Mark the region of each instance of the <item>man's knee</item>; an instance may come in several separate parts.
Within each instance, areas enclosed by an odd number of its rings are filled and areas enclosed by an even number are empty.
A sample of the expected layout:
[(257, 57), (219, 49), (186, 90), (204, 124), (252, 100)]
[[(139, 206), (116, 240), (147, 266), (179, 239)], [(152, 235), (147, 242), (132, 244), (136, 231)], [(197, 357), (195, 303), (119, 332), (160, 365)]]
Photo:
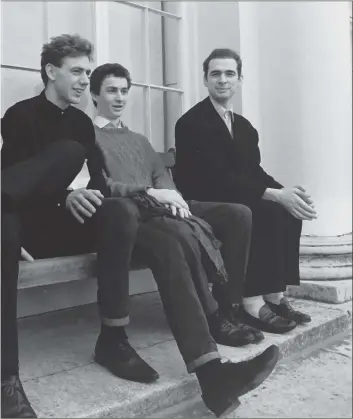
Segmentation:
[(139, 212), (137, 207), (131, 199), (123, 198), (112, 197), (110, 198), (104, 198), (101, 206), (98, 210), (101, 221), (107, 223), (113, 228), (114, 226), (118, 226), (119, 230), (123, 230), (127, 232), (136, 232), (139, 224)]
[(232, 225), (237, 225), (237, 226), (241, 225), (244, 228), (251, 229), (252, 223), (252, 212), (250, 208), (242, 204), (238, 204), (226, 203), (228, 204), (223, 204), (227, 206), (226, 207), (227, 218)]

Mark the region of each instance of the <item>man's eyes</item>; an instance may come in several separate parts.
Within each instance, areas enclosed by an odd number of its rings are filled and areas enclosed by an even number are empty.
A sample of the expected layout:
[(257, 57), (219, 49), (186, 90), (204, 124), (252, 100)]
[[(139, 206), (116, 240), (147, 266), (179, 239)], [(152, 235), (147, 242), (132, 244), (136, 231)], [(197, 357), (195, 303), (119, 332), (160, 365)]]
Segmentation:
[[(233, 77), (237, 75), (236, 74), (235, 72), (225, 72), (224, 74), (229, 77)], [(217, 77), (218, 77), (223, 73), (219, 72), (214, 72), (210, 74), (212, 75), (210, 76)]]
[[(119, 91), (116, 89), (108, 89), (107, 92), (110, 93), (116, 93)], [(129, 92), (128, 91), (127, 89), (123, 89), (119, 92), (121, 92), (121, 94), (125, 95)]]

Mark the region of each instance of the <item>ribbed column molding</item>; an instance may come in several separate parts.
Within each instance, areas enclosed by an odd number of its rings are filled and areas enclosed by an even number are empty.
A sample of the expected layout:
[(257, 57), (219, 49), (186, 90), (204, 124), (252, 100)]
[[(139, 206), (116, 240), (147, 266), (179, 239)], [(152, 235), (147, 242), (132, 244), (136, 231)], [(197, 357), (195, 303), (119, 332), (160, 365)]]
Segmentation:
[(338, 236), (309, 236), (303, 235), (301, 239), (300, 254), (300, 275), (302, 280), (319, 281), (333, 281), (349, 279), (352, 280), (352, 233)]

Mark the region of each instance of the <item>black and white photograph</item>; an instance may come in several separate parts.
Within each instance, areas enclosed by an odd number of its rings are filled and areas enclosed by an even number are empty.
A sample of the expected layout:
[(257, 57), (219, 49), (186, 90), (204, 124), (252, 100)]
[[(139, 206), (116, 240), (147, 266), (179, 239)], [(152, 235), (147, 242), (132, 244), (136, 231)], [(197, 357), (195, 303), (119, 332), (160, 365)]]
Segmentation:
[(253, 1), (1, 0), (1, 418), (141, 418), (149, 419), (268, 418), (352, 418), (352, 1)]

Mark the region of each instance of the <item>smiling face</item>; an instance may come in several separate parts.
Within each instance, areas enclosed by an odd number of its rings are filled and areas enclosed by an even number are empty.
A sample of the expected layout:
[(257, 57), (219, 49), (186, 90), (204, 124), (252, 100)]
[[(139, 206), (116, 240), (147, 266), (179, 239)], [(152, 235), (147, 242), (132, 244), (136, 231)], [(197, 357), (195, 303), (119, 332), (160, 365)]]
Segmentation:
[(75, 105), (79, 104), (82, 96), (89, 83), (89, 76), (91, 72), (89, 57), (85, 56), (79, 56), (77, 57), (67, 57), (63, 58), (61, 67), (54, 66), (53, 64), (47, 64), (46, 69), (48, 77), (48, 88), (50, 88), (51, 95), (53, 102), (57, 104), (59, 107), (64, 108), (71, 104)]
[(204, 77), (204, 84), (207, 88), (211, 97), (217, 102), (224, 106), (231, 100), (241, 83), (237, 69), (237, 62), (231, 58), (218, 58), (216, 59), (212, 59), (209, 63), (207, 77)]
[(117, 77), (110, 75), (105, 78), (102, 83), (100, 89), (100, 94), (98, 95), (92, 93), (92, 98), (96, 101), (97, 105), (97, 115), (101, 116), (111, 121), (114, 121), (120, 118), (123, 112), (126, 105), (128, 99), (128, 95), (129, 91), (127, 79), (121, 77)]

